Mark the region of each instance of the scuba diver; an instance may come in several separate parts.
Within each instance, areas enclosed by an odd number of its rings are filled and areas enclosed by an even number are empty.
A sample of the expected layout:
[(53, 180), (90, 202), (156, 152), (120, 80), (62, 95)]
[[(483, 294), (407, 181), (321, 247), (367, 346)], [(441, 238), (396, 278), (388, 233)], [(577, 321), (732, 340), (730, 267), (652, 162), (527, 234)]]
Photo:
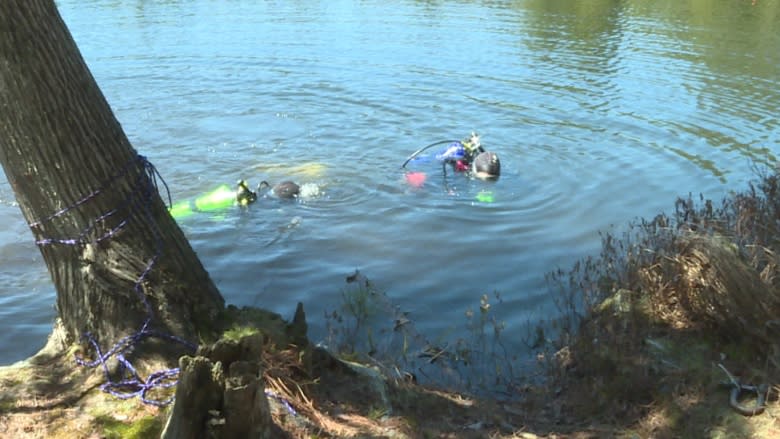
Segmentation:
[(259, 183), (255, 191), (252, 191), (248, 186), (245, 180), (239, 180), (237, 184), (236, 200), (240, 205), (245, 206), (254, 203), (258, 198), (258, 192), (263, 191), (271, 194), (278, 198), (289, 199), (298, 197), (300, 193), (300, 186), (292, 181), (283, 181), (273, 186), (264, 180)]
[(180, 201), (170, 206), (169, 211), (175, 219), (185, 218), (197, 212), (216, 212), (237, 204), (241, 206), (247, 206), (256, 202), (259, 198), (258, 193), (265, 188), (276, 197), (288, 199), (297, 198), (300, 192), (300, 188), (297, 184), (290, 181), (284, 181), (272, 187), (265, 180), (260, 183), (255, 191), (251, 190), (244, 179), (238, 181), (235, 190), (227, 185), (222, 185), (213, 190), (194, 199)]
[[(416, 158), (423, 152), (431, 147), (443, 144), (448, 144), (445, 148), (434, 156), (442, 164), (443, 171), (446, 177), (448, 165), (456, 172), (464, 173), (471, 177), (489, 180), (495, 180), (500, 176), (501, 170), (500, 159), (495, 152), (487, 151), (481, 144), (479, 134), (472, 132), (470, 136), (463, 140), (448, 140), (436, 142), (419, 149), (409, 156), (402, 166), (404, 169), (408, 163)], [(406, 179), (413, 185), (419, 187), (425, 181), (424, 173), (409, 172)]]
[(449, 144), (446, 149), (436, 155), (436, 158), (446, 164), (451, 165), (456, 172), (465, 172), (477, 178), (486, 179), (494, 179), (500, 177), (500, 161), (497, 154), (485, 150), (482, 146), (478, 134), (472, 132), (468, 138), (461, 141), (456, 141)]

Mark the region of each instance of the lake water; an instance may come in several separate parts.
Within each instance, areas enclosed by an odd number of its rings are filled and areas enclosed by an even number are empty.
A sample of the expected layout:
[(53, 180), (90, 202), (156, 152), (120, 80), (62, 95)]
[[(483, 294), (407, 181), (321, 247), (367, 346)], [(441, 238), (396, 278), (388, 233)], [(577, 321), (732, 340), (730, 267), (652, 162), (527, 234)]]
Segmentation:
[[(298, 300), (305, 304), (314, 341), (325, 338), (325, 312), (339, 307), (346, 276), (358, 269), (410, 315), (420, 331), (434, 339), (458, 334), (465, 322), (464, 311), (478, 307), (481, 294), (499, 291), (504, 302), (494, 309), (507, 324), (506, 339), (520, 349), (525, 324), (556, 315), (544, 274), (599, 251), (599, 231), (671, 209), (676, 197), (690, 192), (717, 199), (753, 178), (752, 164), (775, 166), (780, 137), (780, 1), (751, 0), (667, 1), (614, 0), (402, 1), (91, 1), (59, 0), (58, 5), (87, 62), (135, 148), (157, 166), (177, 200), (190, 198), (237, 179), (280, 181), (283, 177), (317, 186), (321, 194), (294, 203), (265, 198), (245, 211), (231, 208), (220, 215), (195, 215), (179, 222), (228, 303), (265, 307), (290, 318)], [(4, 177), (0, 187), (0, 303), (0, 365), (27, 357), (43, 345), (54, 315), (55, 293), (43, 261)], [(503, 174), (492, 184), (449, 175), (446, 181), (435, 163), (414, 163), (428, 178), (422, 189), (408, 186), (400, 166), (415, 149), (438, 140), (464, 137), (475, 130), (485, 146), (501, 155)], [(493, 202), (478, 201), (480, 191), (491, 191)]]

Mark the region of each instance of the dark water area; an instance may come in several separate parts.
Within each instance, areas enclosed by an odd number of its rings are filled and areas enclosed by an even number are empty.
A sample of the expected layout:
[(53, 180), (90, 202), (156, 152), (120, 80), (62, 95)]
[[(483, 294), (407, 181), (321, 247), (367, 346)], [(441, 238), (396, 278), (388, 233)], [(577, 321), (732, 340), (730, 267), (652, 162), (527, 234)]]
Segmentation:
[[(544, 274), (598, 252), (601, 232), (672, 208), (676, 196), (692, 193), (717, 200), (752, 180), (754, 166), (775, 167), (780, 139), (780, 4), (776, 1), (511, 1), (329, 1), (325, 2), (89, 1), (62, 0), (57, 3), (90, 68), (135, 148), (154, 162), (177, 200), (188, 199), (243, 177), (249, 181), (293, 179), (307, 187), (307, 196), (293, 202), (265, 198), (249, 208), (186, 217), (179, 222), (228, 303), (268, 308), (290, 318), (298, 301), (305, 303), (314, 342), (326, 338), (324, 313), (339, 308), (346, 276), (359, 269), (413, 318), (418, 330), (432, 339), (457, 336), (464, 329), (466, 310), (478, 308), (480, 295), (500, 292), (503, 302), (493, 310), (506, 324), (505, 341), (522, 353), (525, 326), (557, 314)], [(23, 359), (42, 347), (54, 316), (55, 289), (5, 178), (0, 188), (0, 329), (5, 335), (0, 346), (0, 364)], [(497, 182), (484, 182), (451, 175), (445, 179), (436, 163), (414, 163), (428, 177), (421, 189), (408, 185), (400, 166), (412, 151), (435, 141), (466, 136), (477, 130), (485, 146), (501, 155), (503, 175)], [(492, 202), (478, 195), (490, 191)]]

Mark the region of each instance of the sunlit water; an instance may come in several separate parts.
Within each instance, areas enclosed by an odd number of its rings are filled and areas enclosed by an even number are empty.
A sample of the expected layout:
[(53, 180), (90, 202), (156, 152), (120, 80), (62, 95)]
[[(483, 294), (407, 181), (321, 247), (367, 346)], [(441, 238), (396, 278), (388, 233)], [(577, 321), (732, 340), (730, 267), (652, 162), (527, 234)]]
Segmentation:
[[(599, 231), (672, 208), (675, 196), (702, 193), (716, 199), (751, 180), (753, 163), (774, 166), (780, 138), (780, 1), (589, 1), (548, 0), (467, 2), (299, 1), (238, 2), (194, 1), (58, 1), (58, 5), (87, 62), (135, 148), (158, 167), (178, 201), (245, 177), (252, 183), (288, 178), (315, 185), (321, 194), (294, 203), (265, 198), (247, 210), (229, 209), (219, 216), (197, 215), (179, 222), (229, 304), (262, 306), (290, 317), (298, 300), (305, 304), (314, 341), (325, 339), (325, 312), (339, 307), (346, 276), (359, 269), (410, 315), (418, 329), (432, 339), (459, 334), (465, 322), (464, 311), (478, 307), (481, 294), (499, 291), (504, 302), (493, 309), (507, 323), (506, 339), (520, 349), (525, 323), (556, 315), (544, 274), (599, 250)], [(6, 180), (0, 183), (0, 313), (0, 364), (22, 359), (42, 347), (54, 315), (54, 288)], [(480, 132), (484, 144), (501, 156), (503, 174), (495, 184), (451, 176), (445, 181), (435, 163), (413, 163), (429, 178), (420, 190), (408, 186), (399, 167), (413, 150), (435, 141), (466, 136), (472, 129)], [(477, 201), (478, 193), (492, 191), (493, 203)]]

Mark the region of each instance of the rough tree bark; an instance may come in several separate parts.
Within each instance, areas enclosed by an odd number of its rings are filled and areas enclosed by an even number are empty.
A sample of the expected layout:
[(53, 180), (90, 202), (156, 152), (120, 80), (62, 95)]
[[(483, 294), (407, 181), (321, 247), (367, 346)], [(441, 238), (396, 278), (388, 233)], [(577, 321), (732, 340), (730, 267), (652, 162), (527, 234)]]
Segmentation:
[[(40, 249), (57, 291), (57, 310), (66, 343), (76, 342), (85, 330), (93, 333), (104, 347), (139, 328), (149, 314), (142, 301), (146, 297), (154, 316), (151, 322), (154, 329), (190, 340), (215, 329), (215, 314), (225, 306), (223, 299), (154, 187), (141, 158), (131, 145), (96, 83), (52, 0), (1, 0), (0, 8), (0, 160), (24, 216)], [(149, 275), (144, 277), (142, 297), (133, 290), (136, 282), (158, 252)], [(69, 239), (78, 241), (65, 243), (48, 241)], [(62, 215), (50, 216), (69, 208)]]

